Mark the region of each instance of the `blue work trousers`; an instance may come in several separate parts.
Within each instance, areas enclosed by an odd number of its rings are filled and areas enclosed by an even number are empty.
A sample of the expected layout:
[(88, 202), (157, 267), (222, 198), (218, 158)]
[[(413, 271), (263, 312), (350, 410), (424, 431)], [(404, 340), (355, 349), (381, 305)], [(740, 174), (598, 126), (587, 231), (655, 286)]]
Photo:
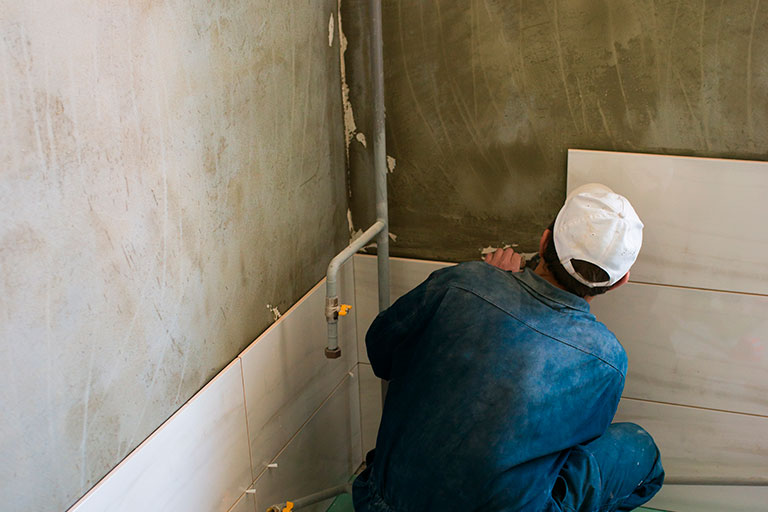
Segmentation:
[(652, 438), (644, 429), (632, 423), (617, 423), (611, 424), (603, 435), (588, 443), (573, 447), (559, 475), (552, 494), (554, 505), (564, 512), (599, 512), (630, 511), (650, 500), (662, 486), (664, 473), (658, 450)]

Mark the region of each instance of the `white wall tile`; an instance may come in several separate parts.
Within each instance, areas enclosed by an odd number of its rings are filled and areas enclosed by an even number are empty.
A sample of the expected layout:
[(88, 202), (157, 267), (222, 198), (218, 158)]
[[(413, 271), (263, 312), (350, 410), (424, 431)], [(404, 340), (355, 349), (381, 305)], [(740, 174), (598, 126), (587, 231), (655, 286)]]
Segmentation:
[(661, 451), (663, 465), (669, 478), (749, 479), (765, 478), (768, 472), (768, 418), (741, 414), (723, 412), (634, 400), (624, 398), (621, 402), (614, 421), (619, 422), (629, 421), (639, 424), (652, 435)]
[(236, 359), (209, 383), (114, 469), (73, 507), (69, 512), (132, 512), (139, 511), (187, 512), (191, 510), (228, 511), (248, 486), (252, 478), (249, 458), (240, 360)]
[[(339, 319), (339, 345), (343, 351), (340, 359), (327, 359), (324, 354), (327, 338), (327, 326), (324, 314), (325, 302), (325, 280), (323, 280), (298, 302), (241, 354), (242, 360), (250, 442), (255, 475), (259, 474), (357, 362), (355, 315), (351, 314)], [(354, 313), (353, 261), (349, 260), (339, 271), (338, 289), (341, 302), (352, 304)]]
[[(378, 280), (376, 256), (357, 254), (353, 257), (355, 261), (355, 291), (357, 307), (357, 332), (359, 357), (361, 362), (369, 362), (364, 342), (366, 332), (378, 314)], [(434, 271), (455, 264), (443, 262), (398, 258), (390, 258), (390, 300), (393, 302), (422, 282)]]
[(724, 486), (699, 486), (665, 485), (659, 492), (646, 506), (673, 512), (765, 512), (768, 502), (768, 487)]
[(592, 301), (591, 311), (615, 333), (627, 351), (630, 368), (623, 396), (734, 411), (768, 415), (768, 325), (768, 297), (630, 283)]
[(360, 396), (362, 439), (363, 455), (375, 447), (377, 435), (382, 413), (382, 381), (377, 377), (374, 374), (370, 364), (360, 363), (358, 366), (358, 371), (360, 378)]
[[(262, 511), (272, 504), (296, 499), (347, 482), (362, 462), (360, 430), (359, 379), (355, 373), (342, 381), (330, 397), (276, 458), (277, 468), (267, 469), (255, 482), (257, 510)], [(332, 499), (301, 511), (317, 512), (326, 510)]]
[(768, 267), (765, 263), (765, 256), (768, 252), (768, 231), (764, 224), (768, 216), (768, 162), (762, 162), (579, 150), (568, 150), (568, 192), (584, 183), (601, 182), (628, 198), (645, 224), (643, 247), (631, 275), (632, 281), (768, 294)]

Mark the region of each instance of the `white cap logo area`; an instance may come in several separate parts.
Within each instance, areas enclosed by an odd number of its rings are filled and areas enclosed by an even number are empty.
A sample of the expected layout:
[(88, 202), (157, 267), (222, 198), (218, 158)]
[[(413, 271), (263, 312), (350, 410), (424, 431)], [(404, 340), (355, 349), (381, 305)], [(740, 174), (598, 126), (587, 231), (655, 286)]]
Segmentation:
[[(627, 199), (601, 184), (591, 183), (576, 188), (568, 196), (555, 221), (553, 237), (556, 251), (561, 263), (571, 276), (583, 284), (591, 288), (613, 285), (623, 277), (634, 263), (641, 248), (643, 224)], [(574, 259), (589, 262), (603, 269), (610, 276), (608, 281), (594, 283), (586, 280), (574, 269), (572, 263)]]

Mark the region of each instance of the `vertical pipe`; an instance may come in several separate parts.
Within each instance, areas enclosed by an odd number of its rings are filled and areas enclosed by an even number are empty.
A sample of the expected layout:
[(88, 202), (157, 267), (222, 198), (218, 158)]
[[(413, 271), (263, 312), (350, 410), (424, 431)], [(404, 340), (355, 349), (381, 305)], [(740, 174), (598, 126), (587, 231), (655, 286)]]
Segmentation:
[[(379, 312), (387, 309), (390, 305), (389, 241), (388, 207), (387, 202), (387, 172), (385, 130), (385, 113), (382, 16), (381, 0), (371, 0), (371, 26), (372, 40), (371, 44), (373, 92), (374, 98), (374, 130), (373, 134), (374, 164), (376, 191), (376, 209), (377, 221), (384, 221), (384, 227), (378, 235), (377, 240), (378, 293)], [(382, 404), (387, 391), (387, 382), (382, 379)]]
[(376, 209), (377, 221), (383, 221), (385, 226), (377, 237), (378, 291), (379, 312), (390, 306), (389, 273), (389, 237), (387, 195), (387, 172), (385, 130), (385, 110), (384, 87), (382, 18), (381, 0), (371, 0), (372, 42), (371, 46), (372, 60), (372, 73), (374, 104), (374, 129), (373, 134), (374, 164), (376, 191)]

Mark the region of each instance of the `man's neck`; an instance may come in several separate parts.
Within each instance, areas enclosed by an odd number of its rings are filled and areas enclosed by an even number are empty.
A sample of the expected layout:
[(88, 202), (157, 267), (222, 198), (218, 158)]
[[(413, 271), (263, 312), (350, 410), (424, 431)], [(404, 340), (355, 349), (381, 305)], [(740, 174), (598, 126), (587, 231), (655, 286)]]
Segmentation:
[[(562, 290), (569, 291), (559, 283), (551, 273), (547, 267), (543, 259), (541, 259), (536, 267), (533, 272), (556, 287)], [(582, 298), (587, 302), (590, 303), (595, 296), (587, 296)]]

